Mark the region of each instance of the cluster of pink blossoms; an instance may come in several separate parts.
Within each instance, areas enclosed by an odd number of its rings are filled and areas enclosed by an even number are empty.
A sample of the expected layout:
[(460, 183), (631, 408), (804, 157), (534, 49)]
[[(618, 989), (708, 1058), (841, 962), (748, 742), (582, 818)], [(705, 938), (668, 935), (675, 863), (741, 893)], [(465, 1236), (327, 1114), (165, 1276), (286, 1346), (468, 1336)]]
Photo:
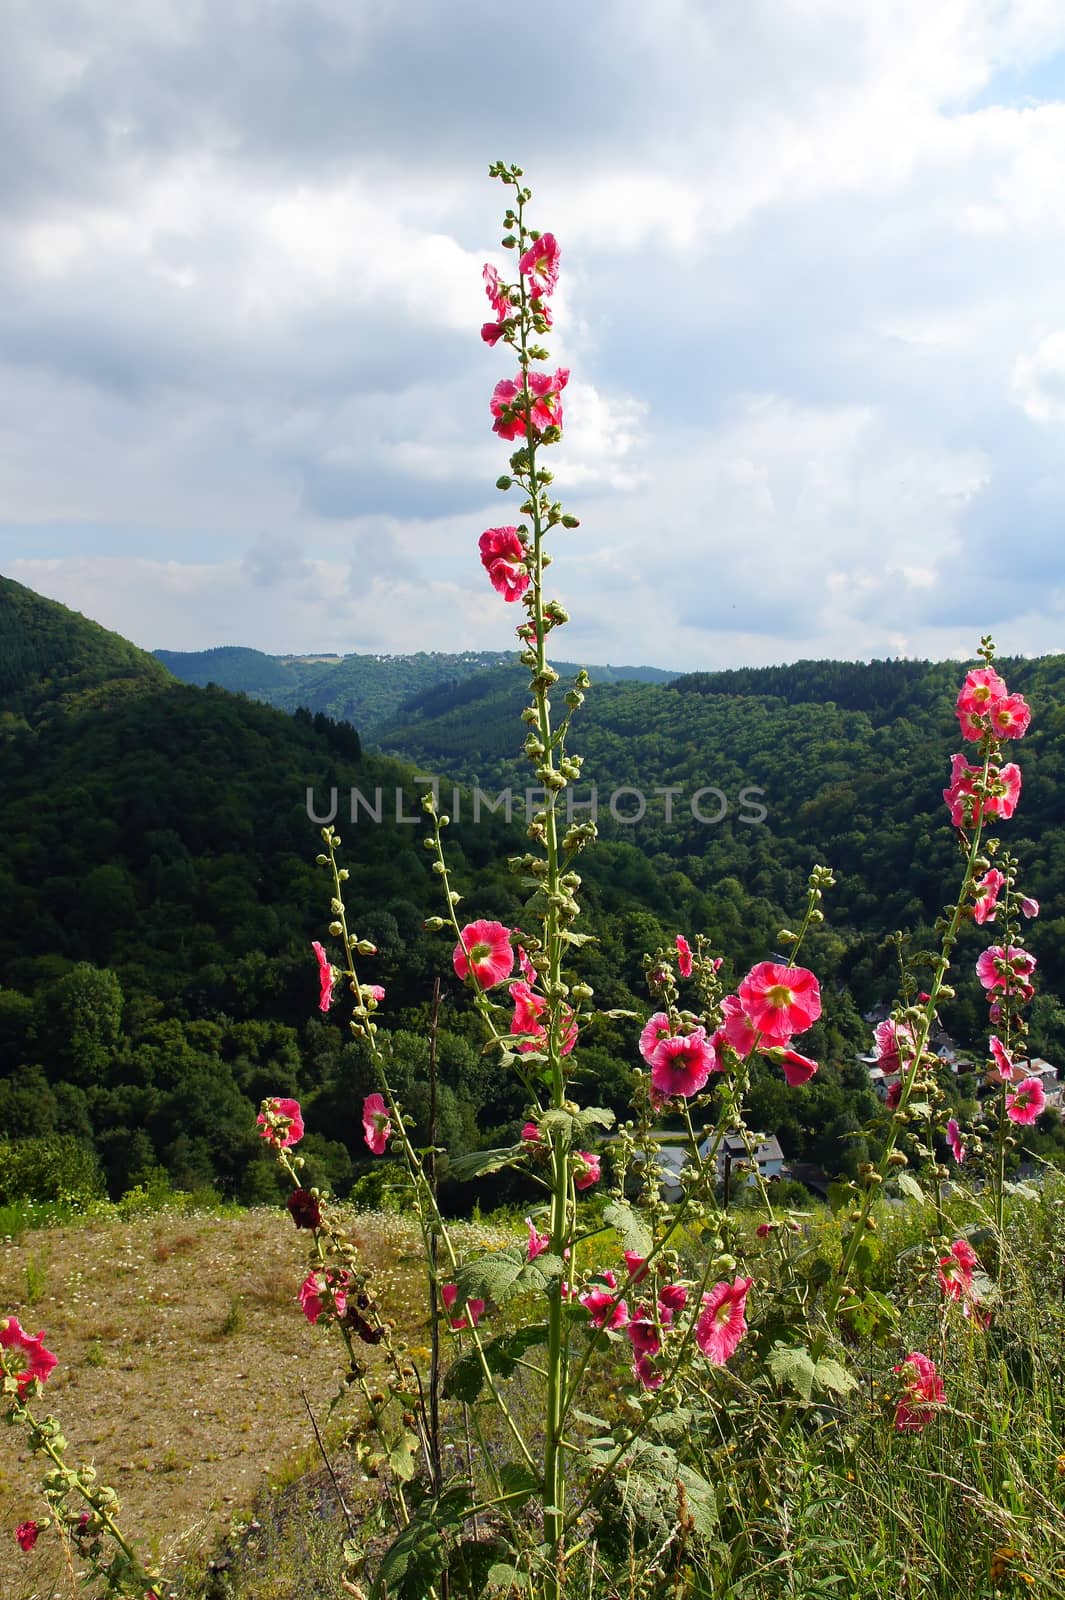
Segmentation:
[[(1004, 681), (990, 666), (969, 671), (958, 697), (956, 708), (963, 737), (991, 748), (993, 740), (1021, 738), (1030, 724), (1030, 710), (1021, 695), (1010, 694)], [(951, 783), (943, 792), (955, 828), (972, 827), (980, 819), (996, 816), (1008, 820), (1016, 810), (1021, 788), (1021, 772), (1014, 762), (999, 767), (989, 764), (985, 786), (983, 766), (969, 764), (962, 754), (952, 756)]]
[[(539, 975), (523, 949), (514, 943), (520, 933), (494, 921), (479, 921), (467, 925), (460, 931), (460, 941), (454, 948), (452, 959), (457, 976), (483, 990), (495, 987), (510, 978), (517, 958), (523, 977), (509, 984), (509, 993), (515, 1007), (509, 1032), (516, 1037), (516, 1051), (527, 1053), (541, 1049), (547, 1038), (547, 1029), (542, 1020), (548, 1005), (547, 997), (538, 989)], [(577, 1043), (578, 1029), (571, 1008), (563, 1007), (561, 1054), (569, 1054)]]
[(0, 1348), (13, 1353), (21, 1364), (14, 1374), (20, 1399), (33, 1382), (45, 1383), (57, 1363), (57, 1357), (43, 1346), (44, 1332), (33, 1337), (23, 1330), (17, 1318), (12, 1316), (0, 1321)]
[[(609, 1270), (598, 1273), (592, 1286), (576, 1298), (588, 1313), (590, 1325), (597, 1331), (625, 1333), (631, 1347), (634, 1376), (644, 1389), (658, 1389), (664, 1380), (664, 1373), (656, 1360), (689, 1299), (689, 1288), (680, 1282), (662, 1284), (652, 1297), (641, 1299), (630, 1312), (626, 1295), (648, 1279), (647, 1258), (626, 1250), (627, 1282), (620, 1288), (615, 1274)], [(695, 1344), (712, 1364), (723, 1365), (731, 1357), (748, 1330), (745, 1315), (747, 1294), (754, 1280), (737, 1277), (734, 1283), (721, 1282), (702, 1295), (702, 1307), (694, 1329)]]
[[(650, 1068), (652, 1099), (657, 1105), (674, 1096), (690, 1097), (703, 1090), (711, 1074), (725, 1069), (723, 1047), (727, 1044), (743, 1060), (757, 1050), (779, 1063), (789, 1084), (800, 1085), (818, 1070), (818, 1063), (790, 1048), (793, 1036), (808, 1029), (821, 1015), (820, 989), (815, 975), (805, 968), (763, 961), (749, 971), (735, 994), (723, 998), (721, 1024), (710, 1037), (700, 1024), (680, 1033), (666, 1012), (655, 1013), (643, 1027), (638, 1048)], [(677, 936), (678, 970), (682, 978), (692, 973), (692, 954), (683, 936)]]
[(900, 1431), (920, 1431), (932, 1420), (938, 1407), (945, 1403), (945, 1389), (933, 1360), (919, 1352), (912, 1352), (903, 1363), (892, 1368), (901, 1375), (901, 1394), (896, 1407), (894, 1426)]

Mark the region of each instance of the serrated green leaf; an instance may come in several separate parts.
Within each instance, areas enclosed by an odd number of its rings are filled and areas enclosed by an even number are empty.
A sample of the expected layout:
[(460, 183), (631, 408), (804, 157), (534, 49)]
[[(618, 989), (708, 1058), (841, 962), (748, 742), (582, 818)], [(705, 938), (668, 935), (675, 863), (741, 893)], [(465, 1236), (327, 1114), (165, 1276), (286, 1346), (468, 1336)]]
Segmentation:
[[(518, 1362), (529, 1350), (547, 1342), (548, 1332), (546, 1324), (532, 1325), (498, 1336), (484, 1345), (484, 1359), (490, 1371), (502, 1377), (510, 1377), (515, 1370)], [(444, 1379), (443, 1390), (446, 1397), (472, 1403), (478, 1398), (484, 1383), (484, 1369), (477, 1349), (467, 1351), (453, 1363)]]
[(543, 1113), (540, 1117), (539, 1124), (542, 1134), (549, 1134), (553, 1132), (571, 1137), (574, 1124), (574, 1118), (572, 1113), (559, 1109), (552, 1109)]
[(415, 1465), (412, 1447), (416, 1442), (411, 1435), (404, 1433), (393, 1446), (388, 1455), (388, 1465), (393, 1474), (402, 1482), (410, 1482), (415, 1473)]
[(459, 1268), (455, 1278), (458, 1294), (455, 1310), (471, 1298), (489, 1300), (502, 1304), (517, 1291), (518, 1281), (527, 1262), (525, 1247), (514, 1245), (478, 1257)]
[(835, 1214), (852, 1205), (855, 1193), (854, 1184), (839, 1182), (832, 1182), (827, 1187), (827, 1194), (831, 1210)]
[(632, 1207), (626, 1201), (616, 1200), (605, 1206), (602, 1214), (603, 1220), (615, 1229), (621, 1238), (623, 1248), (644, 1256), (650, 1253), (653, 1246), (653, 1239), (649, 1229)]
[(896, 1174), (896, 1180), (899, 1190), (904, 1194), (921, 1204), (926, 1203), (927, 1198), (921, 1186), (911, 1173), (905, 1171), (901, 1171)]
[(521, 1160), (524, 1153), (521, 1148), (509, 1147), (469, 1152), (449, 1161), (448, 1176), (463, 1182), (471, 1179), (498, 1171)]
[(423, 1600), (445, 1569), (444, 1543), (439, 1529), (420, 1515), (402, 1529), (385, 1553), (377, 1572), (371, 1591), (371, 1600)]
[(778, 1342), (773, 1347), (767, 1359), (768, 1367), (778, 1381), (793, 1388), (808, 1402), (811, 1398), (814, 1382), (815, 1367), (809, 1351), (805, 1346), (786, 1346)]
[(611, 1109), (600, 1107), (586, 1107), (581, 1110), (577, 1118), (580, 1124), (587, 1127), (596, 1126), (608, 1129), (612, 1127), (616, 1120), (615, 1114)]
[(856, 1380), (839, 1362), (831, 1358), (821, 1358), (814, 1369), (814, 1383), (817, 1387), (829, 1390), (841, 1395), (848, 1393), (856, 1387)]
[(511, 1588), (526, 1589), (530, 1588), (530, 1579), (527, 1573), (507, 1563), (495, 1563), (489, 1570), (487, 1576), (488, 1583), (501, 1588), (505, 1591)]

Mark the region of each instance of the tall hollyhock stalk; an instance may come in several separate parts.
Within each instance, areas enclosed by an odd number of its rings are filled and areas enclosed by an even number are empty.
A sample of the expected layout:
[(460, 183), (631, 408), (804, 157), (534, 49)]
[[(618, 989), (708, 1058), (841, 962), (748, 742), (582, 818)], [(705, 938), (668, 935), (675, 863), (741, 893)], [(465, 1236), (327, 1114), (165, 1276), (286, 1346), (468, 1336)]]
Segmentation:
[[(527, 620), (517, 631), (525, 646), (520, 659), (530, 670), (531, 702), (522, 716), (530, 729), (524, 746), (543, 792), (543, 805), (529, 821), (528, 834), (541, 853), (520, 863), (530, 872), (534, 893), (528, 907), (543, 928), (537, 967), (546, 1005), (541, 1017), (541, 1081), (552, 1111), (562, 1111), (566, 1097), (565, 1058), (574, 1020), (561, 968), (569, 926), (579, 912), (574, 895), (580, 880), (564, 870), (563, 855), (574, 854), (588, 839), (587, 825), (560, 840), (558, 802), (569, 781), (579, 773), (580, 761), (564, 753), (570, 717), (583, 698), (583, 681), (567, 695), (568, 711), (558, 728), (553, 725), (550, 691), (559, 678), (547, 660), (547, 634), (568, 620), (562, 606), (544, 598), (544, 571), (550, 559), (544, 546), (550, 530), (578, 525), (546, 492), (553, 475), (539, 467), (539, 452), (561, 436), (562, 394), (570, 373), (564, 368), (550, 375), (533, 366), (549, 354), (536, 340), (552, 324), (548, 298), (557, 281), (559, 250), (553, 237), (528, 228), (525, 216), (532, 192), (522, 185), (522, 169), (496, 162), (489, 172), (515, 193), (504, 220), (504, 247), (519, 253), (517, 281), (506, 291), (486, 267), (486, 282), (505, 329), (501, 336), (517, 353), (519, 377), (498, 383), (491, 402), (495, 431), (503, 438), (523, 441), (510, 458), (511, 474), (498, 480), (502, 491), (517, 487), (524, 495), (519, 512), (528, 522), (506, 531), (522, 552), (527, 587), (513, 570), (502, 573), (490, 558), (492, 529), (482, 538), (482, 558), (492, 581), (507, 600), (523, 599)], [(544, 1530), (558, 1595), (564, 1591), (563, 1540), (566, 1493), (564, 1424), (567, 1368), (561, 1278), (548, 1284), (548, 1360), (543, 1462)], [(573, 1162), (570, 1143), (562, 1130), (550, 1132), (550, 1252), (561, 1257), (570, 1246), (572, 1230)], [(487, 342), (495, 342), (488, 329), (482, 330)], [(591, 998), (586, 989), (576, 999)]]

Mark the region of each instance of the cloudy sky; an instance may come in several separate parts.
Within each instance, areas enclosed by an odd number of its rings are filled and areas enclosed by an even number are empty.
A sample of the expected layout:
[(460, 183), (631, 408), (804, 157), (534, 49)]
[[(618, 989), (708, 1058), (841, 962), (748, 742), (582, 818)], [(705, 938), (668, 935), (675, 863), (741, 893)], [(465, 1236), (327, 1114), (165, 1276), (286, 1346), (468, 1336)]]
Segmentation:
[(504, 191), (485, 175), (492, 158), (520, 161), (534, 192), (533, 223), (555, 232), (564, 250), (551, 359), (570, 366), (565, 440), (553, 453), (557, 490), (583, 526), (557, 542), (551, 579), (573, 616), (565, 656), (690, 667), (843, 656), (968, 654), (988, 629), (1007, 652), (1065, 651), (1065, 10), (1058, 0), (743, 0), (542, 0), (517, 14), (477, 0), (6, 0), (0, 85), (0, 571), (152, 647), (195, 649), (231, 642), (277, 651), (507, 648), (517, 616), (490, 590), (476, 555), (481, 529), (516, 518), (494, 486), (507, 452), (491, 433), (487, 396), (511, 363), (481, 342), (483, 261), (513, 262), (499, 246)]

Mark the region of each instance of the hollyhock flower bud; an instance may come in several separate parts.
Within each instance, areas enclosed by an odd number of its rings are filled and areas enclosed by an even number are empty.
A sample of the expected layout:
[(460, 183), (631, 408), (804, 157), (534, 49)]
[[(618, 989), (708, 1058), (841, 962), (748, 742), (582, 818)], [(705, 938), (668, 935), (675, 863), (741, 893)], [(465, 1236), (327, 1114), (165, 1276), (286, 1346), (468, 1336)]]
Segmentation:
[(28, 1552), (33, 1549), (37, 1541), (40, 1530), (38, 1523), (32, 1519), (18, 1524), (15, 1530), (15, 1537), (22, 1552)]
[(1038, 900), (1031, 897), (1020, 897), (1019, 906), (1022, 913), (1027, 919), (1032, 919), (1039, 916), (1040, 908)]
[(530, 1143), (542, 1143), (542, 1138), (539, 1127), (534, 1121), (528, 1121), (523, 1126), (520, 1136), (523, 1142)]
[(764, 1052), (780, 1065), (789, 1086), (796, 1087), (808, 1081), (819, 1069), (819, 1063), (789, 1048), (779, 1048)]

